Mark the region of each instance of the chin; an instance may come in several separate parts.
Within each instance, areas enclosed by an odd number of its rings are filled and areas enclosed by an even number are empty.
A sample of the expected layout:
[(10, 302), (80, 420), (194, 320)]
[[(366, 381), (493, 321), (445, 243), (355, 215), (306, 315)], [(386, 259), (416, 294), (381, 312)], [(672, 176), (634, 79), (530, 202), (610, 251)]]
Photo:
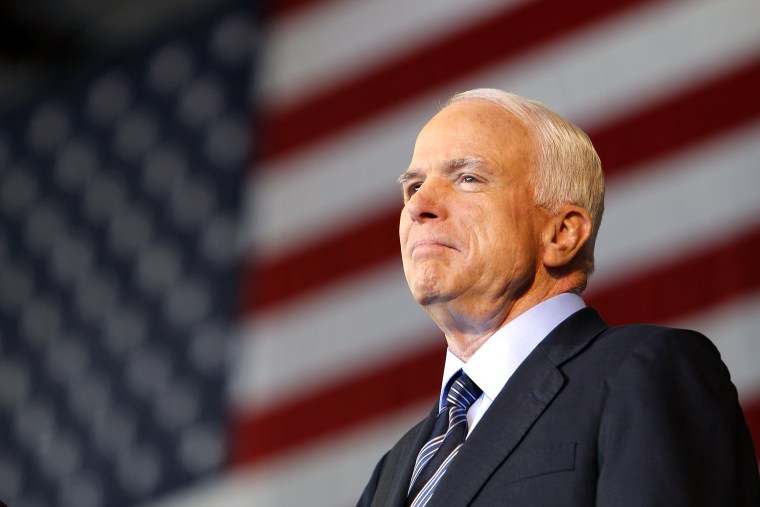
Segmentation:
[(448, 299), (445, 292), (441, 290), (441, 287), (434, 283), (428, 284), (424, 284), (416, 283), (411, 290), (412, 294), (417, 303), (423, 306), (426, 306), (445, 301)]
[(416, 284), (411, 287), (411, 291), (414, 298), (419, 304), (424, 305), (435, 301), (439, 296), (439, 292), (433, 287), (425, 285), (426, 286), (421, 286), (420, 284)]
[(414, 299), (420, 304), (423, 305), (434, 303), (444, 299), (447, 292), (445, 289), (446, 283), (446, 279), (445, 274), (436, 266), (429, 264), (418, 267), (412, 275), (407, 277), (407, 281)]

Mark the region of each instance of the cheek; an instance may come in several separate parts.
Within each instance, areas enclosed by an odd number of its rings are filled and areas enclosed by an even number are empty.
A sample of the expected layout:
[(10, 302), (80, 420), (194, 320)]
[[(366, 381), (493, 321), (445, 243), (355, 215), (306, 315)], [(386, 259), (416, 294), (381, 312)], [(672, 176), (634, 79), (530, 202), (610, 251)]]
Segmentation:
[(526, 225), (519, 217), (509, 216), (496, 220), (491, 216), (485, 219), (472, 230), (473, 235), (477, 241), (477, 247), (480, 255), (491, 264), (504, 268), (508, 265), (520, 260), (517, 258), (524, 254), (524, 250), (531, 245), (525, 244), (528, 239)]
[(410, 224), (408, 218), (406, 220), (403, 213), (399, 222), (399, 240), (401, 248), (403, 254), (405, 248), (404, 248), (408, 240), (409, 232), (410, 228)]
[(502, 219), (497, 217), (496, 213), (484, 214), (472, 221), (468, 229), (468, 233), (479, 250), (481, 255), (498, 255), (498, 249), (503, 249), (504, 245), (509, 243), (510, 235), (510, 231), (506, 222)]

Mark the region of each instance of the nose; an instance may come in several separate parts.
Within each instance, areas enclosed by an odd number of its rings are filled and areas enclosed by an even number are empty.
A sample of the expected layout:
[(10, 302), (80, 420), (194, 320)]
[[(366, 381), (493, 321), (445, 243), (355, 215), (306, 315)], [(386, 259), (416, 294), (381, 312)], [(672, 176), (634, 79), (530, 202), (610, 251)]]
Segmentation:
[(441, 184), (434, 179), (428, 178), (408, 200), (405, 207), (412, 220), (420, 223), (429, 221), (442, 220), (446, 218), (447, 214), (445, 194), (445, 190)]

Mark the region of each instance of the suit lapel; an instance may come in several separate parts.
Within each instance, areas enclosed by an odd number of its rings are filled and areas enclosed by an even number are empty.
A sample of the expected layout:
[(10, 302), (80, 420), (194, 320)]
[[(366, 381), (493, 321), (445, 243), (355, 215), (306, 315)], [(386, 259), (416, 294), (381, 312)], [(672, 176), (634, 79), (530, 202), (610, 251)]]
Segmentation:
[(515, 372), (471, 434), (437, 487), (435, 494), (429, 503), (429, 507), (443, 507), (453, 505), (467, 505), (474, 497), (499, 465), (503, 463), (563, 387), (565, 380), (558, 366), (580, 352), (600, 332), (607, 327), (595, 311), (589, 308), (579, 311), (557, 327), (528, 357)]

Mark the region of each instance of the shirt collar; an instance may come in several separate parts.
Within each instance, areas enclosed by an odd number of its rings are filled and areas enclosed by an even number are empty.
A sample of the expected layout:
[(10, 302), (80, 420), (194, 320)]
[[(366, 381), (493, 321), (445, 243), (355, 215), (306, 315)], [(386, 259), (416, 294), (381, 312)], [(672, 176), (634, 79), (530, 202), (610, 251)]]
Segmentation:
[(568, 317), (585, 306), (583, 299), (575, 293), (564, 293), (537, 304), (506, 324), (487, 340), (465, 364), (451, 352), (447, 350), (439, 402), (439, 407), (443, 407), (445, 400), (445, 390), (452, 377), (461, 369), (483, 390), (485, 396), (491, 400), (497, 396), (513, 373), (542, 340), (558, 325)]

